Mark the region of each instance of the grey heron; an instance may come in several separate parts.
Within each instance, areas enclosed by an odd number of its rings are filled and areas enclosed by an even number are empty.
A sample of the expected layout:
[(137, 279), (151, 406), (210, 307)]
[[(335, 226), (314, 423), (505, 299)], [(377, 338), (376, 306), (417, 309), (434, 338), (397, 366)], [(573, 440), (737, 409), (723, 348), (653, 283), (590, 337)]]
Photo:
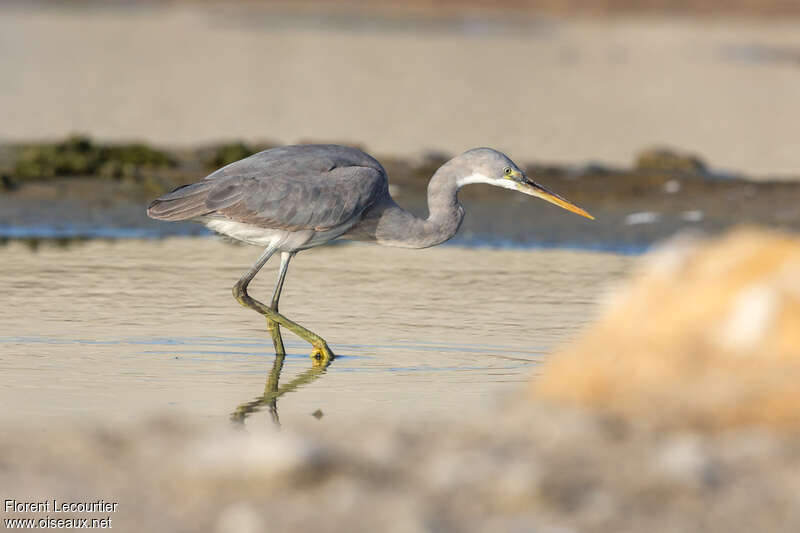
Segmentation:
[[(458, 190), (465, 185), (483, 183), (513, 190), (537, 197), (588, 218), (593, 218), (589, 213), (531, 180), (505, 154), (490, 148), (473, 148), (444, 163), (430, 179), (427, 192), (429, 216), (422, 219), (400, 207), (389, 194), (387, 173), (376, 159), (358, 149), (335, 145), (297, 145), (269, 149), (223, 167), (198, 182), (180, 187), (152, 202), (146, 211), (150, 217), (169, 221), (198, 220), (211, 229), (234, 239), (266, 248), (260, 257), (233, 287), (234, 297), (243, 305), (265, 315), (274, 341), (282, 347), (278, 326), (283, 326), (313, 345), (312, 357), (326, 362), (334, 356), (323, 338), (279, 313), (278, 304), (290, 260), (299, 251), (322, 245), (339, 238), (375, 242), (382, 245), (411, 248), (426, 248), (443, 243), (455, 235), (464, 217), (464, 210), (457, 198)], [(266, 305), (252, 298), (246, 290), (250, 282), (273, 254), (278, 252), (281, 260), (271, 304)]]

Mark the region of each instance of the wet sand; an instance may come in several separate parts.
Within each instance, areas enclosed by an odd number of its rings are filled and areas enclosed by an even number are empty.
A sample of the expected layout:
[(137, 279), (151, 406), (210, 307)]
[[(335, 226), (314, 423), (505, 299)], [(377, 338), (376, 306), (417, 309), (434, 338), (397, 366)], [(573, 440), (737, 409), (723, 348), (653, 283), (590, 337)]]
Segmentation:
[(800, 136), (799, 22), (791, 17), (764, 20), (631, 17), (589, 19), (458, 17), (443, 21), (401, 16), (335, 16), (316, 11), (296, 12), (253, 6), (144, 5), (34, 8), (19, 3), (3, 9), (0, 23), (2, 72), (0, 76), (0, 139), (56, 138), (78, 130), (106, 139), (138, 138), (163, 144), (191, 144), (228, 138), (265, 139), (287, 144), (310, 139), (355, 142), (380, 153), (409, 154), (434, 148), (454, 153), (486, 144), (504, 150), (516, 159), (568, 163), (594, 161), (626, 165), (641, 147), (664, 144), (698, 152), (714, 167), (760, 175), (797, 175), (800, 159), (795, 140)]
[[(575, 336), (597, 313), (597, 300), (607, 285), (623, 276), (632, 260), (623, 256), (573, 251), (493, 251), (448, 247), (417, 251), (348, 244), (303, 252), (292, 263), (281, 303), (282, 312), (326, 337), (338, 357), (320, 378), (279, 399), (280, 420), (289, 427), (307, 423), (335, 425), (356, 416), (366, 419), (454, 419), (483, 412), (531, 377), (550, 349)], [(228, 244), (213, 238), (180, 238), (157, 241), (93, 241), (64, 248), (46, 244), (34, 252), (18, 242), (0, 248), (3, 267), (0, 285), (5, 311), (0, 326), (1, 404), (14, 407), (2, 411), (2, 421), (42, 428), (54, 422), (129, 421), (155, 414), (222, 422), (241, 405), (261, 395), (275, 354), (261, 317), (233, 301), (229, 288), (258, 255), (259, 249)], [(288, 354), (280, 384), (285, 385), (312, 366), (307, 345), (285, 332)], [(265, 299), (271, 294), (275, 265), (268, 265), (252, 285), (252, 293)], [(325, 414), (319, 423), (309, 415), (319, 408)], [(252, 415), (267, 424), (267, 414)]]

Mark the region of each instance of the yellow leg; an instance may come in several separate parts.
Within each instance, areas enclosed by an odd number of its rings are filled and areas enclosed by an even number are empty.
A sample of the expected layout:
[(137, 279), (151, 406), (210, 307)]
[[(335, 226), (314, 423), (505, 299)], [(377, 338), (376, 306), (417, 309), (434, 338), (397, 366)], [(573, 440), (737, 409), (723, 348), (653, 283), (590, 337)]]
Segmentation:
[(239, 303), (260, 313), (267, 318), (267, 326), (276, 349), (276, 354), (285, 353), (279, 327), (283, 326), (311, 344), (314, 348), (310, 356), (315, 359), (316, 364), (325, 365), (334, 357), (325, 340), (316, 334), (283, 316), (277, 311), (279, 298), (289, 261), (295, 252), (283, 252), (278, 280), (273, 297), (272, 306), (267, 306), (247, 294), (247, 286), (270, 257), (278, 250), (270, 245), (262, 254), (248, 272), (243, 275), (233, 288), (233, 295)]
[[(276, 311), (251, 297), (247, 294), (246, 285), (241, 279), (233, 288), (233, 294), (237, 301), (242, 305), (250, 308), (266, 316), (268, 320), (273, 322), (291, 331), (301, 338), (312, 344), (314, 349), (311, 355), (315, 360), (321, 364), (328, 362), (335, 357), (323, 338), (311, 331), (285, 317)], [(274, 342), (276, 337), (280, 335), (276, 327), (271, 330)]]
[(267, 329), (270, 333), (277, 356), (285, 356), (285, 349), (280, 332), (280, 328), (279, 324), (270, 319), (267, 319)]

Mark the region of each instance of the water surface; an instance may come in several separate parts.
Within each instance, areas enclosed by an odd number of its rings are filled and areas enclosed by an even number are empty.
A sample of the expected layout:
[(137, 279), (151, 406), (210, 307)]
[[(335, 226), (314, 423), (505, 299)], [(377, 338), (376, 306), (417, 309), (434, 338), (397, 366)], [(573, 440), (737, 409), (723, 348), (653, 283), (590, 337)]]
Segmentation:
[[(486, 408), (531, 378), (550, 349), (574, 337), (597, 312), (596, 298), (629, 268), (630, 257), (578, 251), (477, 250), (452, 247), (413, 251), (354, 244), (313, 250), (300, 254), (291, 265), (280, 311), (326, 337), (338, 358), (325, 370), (313, 370), (309, 345), (284, 332), (287, 351), (279, 382), (278, 410), (282, 424), (329, 424), (353, 416), (427, 419), (468, 416)], [(48, 421), (99, 418), (113, 422), (158, 414), (224, 421), (247, 414), (245, 423), (271, 424), (270, 396), (264, 397), (275, 355), (262, 317), (234, 302), (230, 287), (259, 254), (259, 249), (227, 244), (211, 237), (156, 240), (91, 241), (64, 248), (46, 245), (34, 251), (16, 242), (3, 247), (0, 286), (5, 308), (0, 326), (0, 403), (7, 406), (2, 418), (43, 427)], [(252, 285), (252, 295), (269, 299), (276, 265), (268, 265)]]

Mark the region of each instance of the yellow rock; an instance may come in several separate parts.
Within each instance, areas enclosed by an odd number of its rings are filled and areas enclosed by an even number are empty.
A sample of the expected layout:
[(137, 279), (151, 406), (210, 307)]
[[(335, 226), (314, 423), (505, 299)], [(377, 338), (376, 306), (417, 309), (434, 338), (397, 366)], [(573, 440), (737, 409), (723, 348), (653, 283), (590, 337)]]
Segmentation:
[(644, 259), (634, 279), (614, 296), (604, 317), (575, 344), (552, 356), (533, 386), (536, 397), (607, 410), (626, 416), (661, 423), (687, 425), (702, 428), (721, 428), (747, 424), (800, 427), (800, 239), (787, 235), (754, 230), (739, 230), (712, 241), (680, 237)]

